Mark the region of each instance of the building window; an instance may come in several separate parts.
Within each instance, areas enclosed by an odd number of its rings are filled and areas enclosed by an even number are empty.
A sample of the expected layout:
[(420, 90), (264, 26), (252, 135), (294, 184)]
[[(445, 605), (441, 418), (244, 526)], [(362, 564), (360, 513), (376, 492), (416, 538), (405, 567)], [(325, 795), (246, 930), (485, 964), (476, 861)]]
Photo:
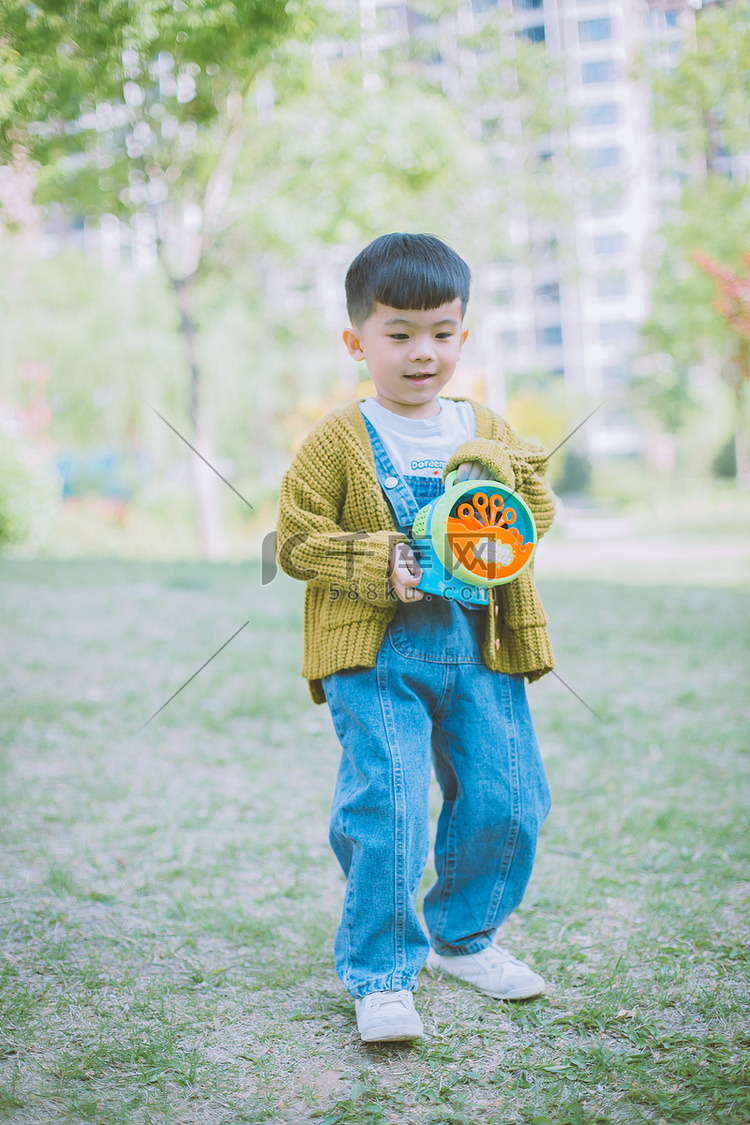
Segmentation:
[(621, 232), (609, 232), (594, 236), (593, 242), (595, 254), (602, 256), (618, 254), (624, 251), (625, 247), (625, 235)]
[(674, 28), (678, 27), (679, 11), (675, 10), (671, 11), (667, 11), (665, 14), (666, 26), (669, 28)]
[(616, 146), (610, 146), (589, 150), (588, 155), (588, 167), (599, 170), (618, 167), (620, 163), (620, 149)]
[(612, 22), (610, 18), (600, 18), (579, 21), (579, 37), (581, 42), (594, 42), (610, 40), (612, 37)]
[(615, 68), (613, 59), (606, 59), (587, 62), (582, 64), (582, 80), (584, 84), (592, 84), (608, 82), (613, 80), (615, 76)]
[(545, 42), (545, 29), (544, 25), (536, 25), (524, 29), (518, 32), (519, 36), (527, 38), (531, 43), (541, 43)]
[(634, 336), (634, 327), (632, 323), (628, 321), (609, 321), (600, 323), (600, 339), (603, 344), (611, 344), (632, 343)]
[(608, 299), (626, 297), (628, 288), (627, 283), (627, 275), (623, 272), (618, 273), (598, 275), (596, 282), (597, 294), (600, 299)]
[(537, 330), (537, 343), (539, 347), (558, 347), (562, 345), (562, 330), (560, 325), (551, 325)]
[(593, 126), (603, 126), (616, 124), (618, 120), (618, 107), (616, 103), (604, 103), (600, 104), (596, 104), (585, 107), (583, 113), (583, 121), (586, 125)]
[(433, 26), (437, 21), (423, 13), (416, 12), (411, 8), (407, 8), (407, 15), (410, 33), (414, 31), (418, 28)]
[(515, 8), (527, 10), (531, 9), (541, 9), (543, 6), (543, 0), (513, 0)]
[(535, 296), (539, 299), (555, 303), (559, 303), (560, 299), (560, 292), (559, 283), (554, 282), (537, 286), (535, 290)]

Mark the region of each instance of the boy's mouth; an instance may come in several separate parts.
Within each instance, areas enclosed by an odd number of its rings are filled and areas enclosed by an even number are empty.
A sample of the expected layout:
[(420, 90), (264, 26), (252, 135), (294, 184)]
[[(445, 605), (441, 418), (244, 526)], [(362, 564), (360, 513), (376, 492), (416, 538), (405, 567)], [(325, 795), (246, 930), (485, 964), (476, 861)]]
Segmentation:
[(420, 372), (405, 376), (409, 381), (423, 383), (434, 377), (434, 373), (429, 373)]

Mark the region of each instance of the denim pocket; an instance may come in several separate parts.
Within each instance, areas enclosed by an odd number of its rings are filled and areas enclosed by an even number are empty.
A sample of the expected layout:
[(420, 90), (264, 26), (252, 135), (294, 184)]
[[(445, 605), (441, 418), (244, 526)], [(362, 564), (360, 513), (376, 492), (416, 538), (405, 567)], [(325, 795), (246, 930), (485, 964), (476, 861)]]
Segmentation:
[(390, 626), (388, 636), (392, 646), (401, 656), (438, 664), (483, 664), (482, 648), (484, 639), (485, 612), (468, 610), (449, 599), (433, 596), (430, 600), (424, 599), (411, 605), (400, 604)]

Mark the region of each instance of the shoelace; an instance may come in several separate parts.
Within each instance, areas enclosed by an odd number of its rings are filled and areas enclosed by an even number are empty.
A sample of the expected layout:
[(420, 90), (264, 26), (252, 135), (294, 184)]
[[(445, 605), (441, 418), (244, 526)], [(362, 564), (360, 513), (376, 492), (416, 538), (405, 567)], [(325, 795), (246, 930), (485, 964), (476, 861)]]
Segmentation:
[(392, 1003), (402, 1003), (410, 994), (406, 991), (400, 991), (388, 994), (373, 994), (368, 998), (370, 1007), (373, 1008)]
[(490, 946), (483, 951), (495, 966), (506, 964), (515, 961), (515, 958), (505, 949), (498, 947)]

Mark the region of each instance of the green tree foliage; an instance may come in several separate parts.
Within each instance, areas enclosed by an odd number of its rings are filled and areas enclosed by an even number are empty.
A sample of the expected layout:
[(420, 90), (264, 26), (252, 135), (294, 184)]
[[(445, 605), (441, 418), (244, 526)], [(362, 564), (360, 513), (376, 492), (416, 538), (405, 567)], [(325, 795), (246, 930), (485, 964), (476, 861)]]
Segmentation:
[[(445, 66), (424, 68), (426, 80), (446, 86), (449, 98), (461, 109), (465, 132), (480, 139), (491, 166), (491, 176), (482, 186), (483, 211), (497, 223), (497, 213), (518, 208), (520, 201), (532, 218), (556, 221), (564, 218), (569, 201), (561, 190), (560, 163), (568, 160), (567, 129), (572, 117), (564, 95), (563, 63), (549, 53), (543, 44), (535, 44), (516, 32), (512, 15), (501, 7), (470, 15), (462, 8), (441, 14), (437, 42), (454, 77), (446, 83)], [(429, 38), (417, 38), (411, 47), (413, 56), (429, 60)]]
[(750, 185), (714, 173), (704, 179), (687, 183), (682, 192), (679, 211), (672, 221), (662, 226), (663, 254), (654, 282), (652, 314), (645, 328), (647, 341), (654, 350), (669, 353), (679, 368), (687, 370), (690, 366), (730, 354), (733, 334), (715, 307), (715, 286), (710, 278), (700, 269), (691, 256), (695, 250), (704, 250), (719, 260), (735, 266), (741, 265), (743, 248), (750, 245)]
[(737, 0), (729, 5), (709, 4), (697, 14), (695, 43), (684, 44), (675, 68), (667, 72), (657, 71), (652, 75), (654, 118), (657, 129), (671, 133), (677, 140), (679, 153), (684, 160), (702, 163), (707, 171), (717, 171), (717, 160), (728, 152), (736, 154), (746, 152), (750, 146), (750, 116), (747, 111), (750, 100), (750, 5), (747, 0)]
[[(303, 93), (282, 95), (272, 121), (257, 130), (255, 145), (248, 149), (242, 175), (246, 193), (242, 206), (254, 232), (262, 231), (268, 248), (275, 247), (291, 258), (303, 258), (322, 246), (356, 245), (390, 229), (420, 229), (425, 225), (438, 227), (445, 237), (461, 240), (471, 226), (471, 204), (475, 184), (488, 176), (487, 156), (480, 145), (464, 134), (461, 114), (443, 96), (382, 63), (378, 73), (368, 69), (359, 58), (341, 60), (323, 76), (316, 76), (310, 60), (297, 59), (297, 66), (310, 70)], [(258, 168), (266, 170), (259, 190)]]
[[(715, 371), (729, 384), (735, 381), (736, 336), (717, 308), (715, 283), (699, 267), (694, 256), (699, 251), (737, 270), (750, 243), (750, 180), (728, 174), (739, 169), (739, 161), (750, 149), (750, 2), (740, 0), (723, 8), (715, 4), (698, 13), (695, 42), (685, 44), (672, 72), (653, 74), (655, 122), (673, 145), (683, 184), (679, 202), (660, 232), (662, 245), (659, 265), (655, 272), (651, 315), (644, 329), (644, 344), (654, 360), (635, 391), (667, 431), (677, 432), (686, 425), (697, 404), (691, 385), (690, 370), (698, 365)], [(735, 396), (738, 430), (745, 428), (740, 397)]]
[(460, 245), (478, 266), (508, 250), (505, 222), (508, 206), (520, 202), (541, 218), (561, 209), (559, 184), (552, 190), (552, 164), (539, 158), (540, 144), (567, 120), (554, 88), (558, 70), (543, 49), (515, 36), (504, 13), (493, 12), (467, 23), (453, 2), (423, 16), (419, 35), (398, 38), (389, 47), (369, 48), (377, 32), (330, 15), (320, 22), (313, 46), (288, 41), (259, 79), (266, 99), (272, 98), (245, 152), (241, 178), (247, 190), (240, 204), (256, 231), (264, 231), (272, 247), (293, 247), (304, 256), (317, 245), (356, 244), (386, 230), (429, 226)]
[[(160, 274), (141, 276), (103, 270), (72, 249), (47, 260), (24, 257), (20, 247), (10, 242), (0, 252), (0, 319), (5, 327), (0, 337), (0, 400), (15, 404), (24, 403), (17, 384), (17, 373), (30, 363), (43, 364), (49, 371), (48, 391), (52, 412), (53, 441), (58, 451), (87, 450), (109, 447), (136, 453), (140, 446), (144, 402), (156, 395), (181, 428), (188, 422), (184, 396), (184, 365), (174, 308)], [(153, 452), (163, 459), (171, 442), (152, 443)]]
[[(301, 25), (300, 11), (291, 0), (94, 0), (40, 0), (40, 4), (20, 5), (14, 0), (0, 0), (0, 71), (11, 91), (0, 105), (0, 149), (9, 159), (19, 152), (41, 163), (41, 199), (68, 199), (89, 218), (107, 213), (139, 215), (154, 222), (161, 258), (178, 304), (190, 372), (190, 410), (193, 437), (210, 461), (214, 455), (204, 408), (190, 285), (212, 247), (221, 224), (244, 134), (244, 97), (258, 69), (268, 59), (272, 46)], [(195, 492), (205, 554), (220, 558), (224, 550), (216, 479), (195, 460)]]
[(105, 4), (61, 0), (21, 6), (14, 0), (0, 0), (0, 64), (14, 81), (0, 111), (0, 156), (10, 160), (15, 145), (40, 164), (40, 200), (62, 199), (92, 220), (105, 213), (153, 218), (170, 278), (179, 285), (197, 272), (219, 229), (246, 125), (244, 97), (259, 69), (269, 60), (273, 44), (302, 26), (303, 18), (290, 0), (110, 0)]
[[(269, 438), (284, 448), (330, 404), (328, 393), (347, 363), (340, 356), (343, 265), (366, 241), (388, 229), (430, 230), (448, 239), (478, 268), (509, 252), (505, 223), (508, 201), (528, 200), (537, 184), (552, 181), (549, 166), (530, 156), (535, 145), (560, 119), (555, 103), (554, 72), (542, 50), (513, 38), (500, 67), (481, 56), (481, 83), (460, 74), (470, 50), (457, 50), (455, 5), (444, 21), (421, 26), (421, 41), (405, 40), (373, 53), (358, 18), (348, 25), (339, 14), (320, 17), (314, 42), (286, 41), (258, 77), (247, 106), (248, 134), (237, 163), (233, 189), (211, 257), (211, 275), (201, 277), (195, 295), (201, 346), (211, 382), (211, 399), (225, 451), (239, 467), (270, 462)], [(522, 127), (529, 159), (523, 191), (519, 169), (507, 166), (511, 132)], [(499, 21), (486, 29), (489, 55), (502, 41)], [(335, 310), (320, 297), (324, 286), (335, 285)], [(486, 129), (475, 127), (480, 109), (492, 118)], [(459, 32), (464, 39), (479, 42), (479, 28)], [(299, 427), (279, 416), (299, 411)], [(433, 61), (440, 41), (448, 63)], [(500, 121), (503, 98), (510, 103)], [(477, 314), (478, 288), (471, 309)], [(510, 68), (523, 68), (521, 80)]]
[[(9, 32), (0, 45), (0, 65), (13, 70), (12, 97), (0, 105), (0, 138), (7, 158), (16, 144), (41, 164), (39, 199), (63, 201), (93, 224), (104, 213), (151, 226), (158, 236), (161, 261), (176, 299), (192, 374), (192, 408), (197, 445), (211, 456), (210, 430), (217, 434), (217, 450), (239, 467), (238, 483), (246, 490), (248, 467), (266, 457), (275, 414), (310, 391), (322, 398), (340, 370), (333, 336), (314, 301), (290, 314), (268, 281), (275, 268), (304, 276), (298, 292), (320, 284), (319, 262), (337, 246), (353, 251), (384, 229), (429, 229), (448, 238), (480, 267), (508, 250), (504, 218), (509, 201), (543, 212), (554, 198), (551, 164), (538, 160), (538, 143), (561, 123), (553, 69), (543, 50), (514, 37), (497, 12), (467, 23), (453, 2), (421, 24), (418, 36), (385, 49), (371, 50), (370, 29), (323, 11), (312, 16), (279, 1), (111, 0), (100, 9), (86, 0), (76, 5), (59, 0), (16, 11), (15, 0), (0, 0), (0, 19)], [(132, 386), (163, 381), (165, 367), (146, 357)], [(137, 429), (137, 394), (132, 388), (125, 398)], [(171, 418), (183, 422), (190, 405), (188, 396)], [(74, 338), (80, 318), (72, 317), (65, 339)], [(141, 404), (140, 429), (149, 415)]]
[(0, 431), (0, 544), (3, 554), (31, 554), (44, 540), (59, 503), (61, 484), (49, 466), (35, 459), (33, 451), (20, 439)]
[[(204, 125), (215, 119), (221, 101), (230, 91), (246, 89), (271, 46), (290, 33), (298, 17), (298, 8), (285, 0), (83, 0), (41, 0), (33, 4), (21, 4), (14, 0), (0, 0), (0, 73), (3, 77), (0, 115), (0, 158), (8, 159), (14, 144), (21, 144), (47, 167), (61, 154), (84, 153), (100, 145), (113, 120), (106, 113), (119, 107), (116, 129), (124, 145), (130, 135), (133, 147), (147, 147), (132, 135), (134, 125), (145, 118), (154, 99), (146, 95), (157, 86), (164, 113), (170, 112), (180, 126), (188, 122)], [(139, 93), (127, 85), (134, 83), (141, 88)]]

